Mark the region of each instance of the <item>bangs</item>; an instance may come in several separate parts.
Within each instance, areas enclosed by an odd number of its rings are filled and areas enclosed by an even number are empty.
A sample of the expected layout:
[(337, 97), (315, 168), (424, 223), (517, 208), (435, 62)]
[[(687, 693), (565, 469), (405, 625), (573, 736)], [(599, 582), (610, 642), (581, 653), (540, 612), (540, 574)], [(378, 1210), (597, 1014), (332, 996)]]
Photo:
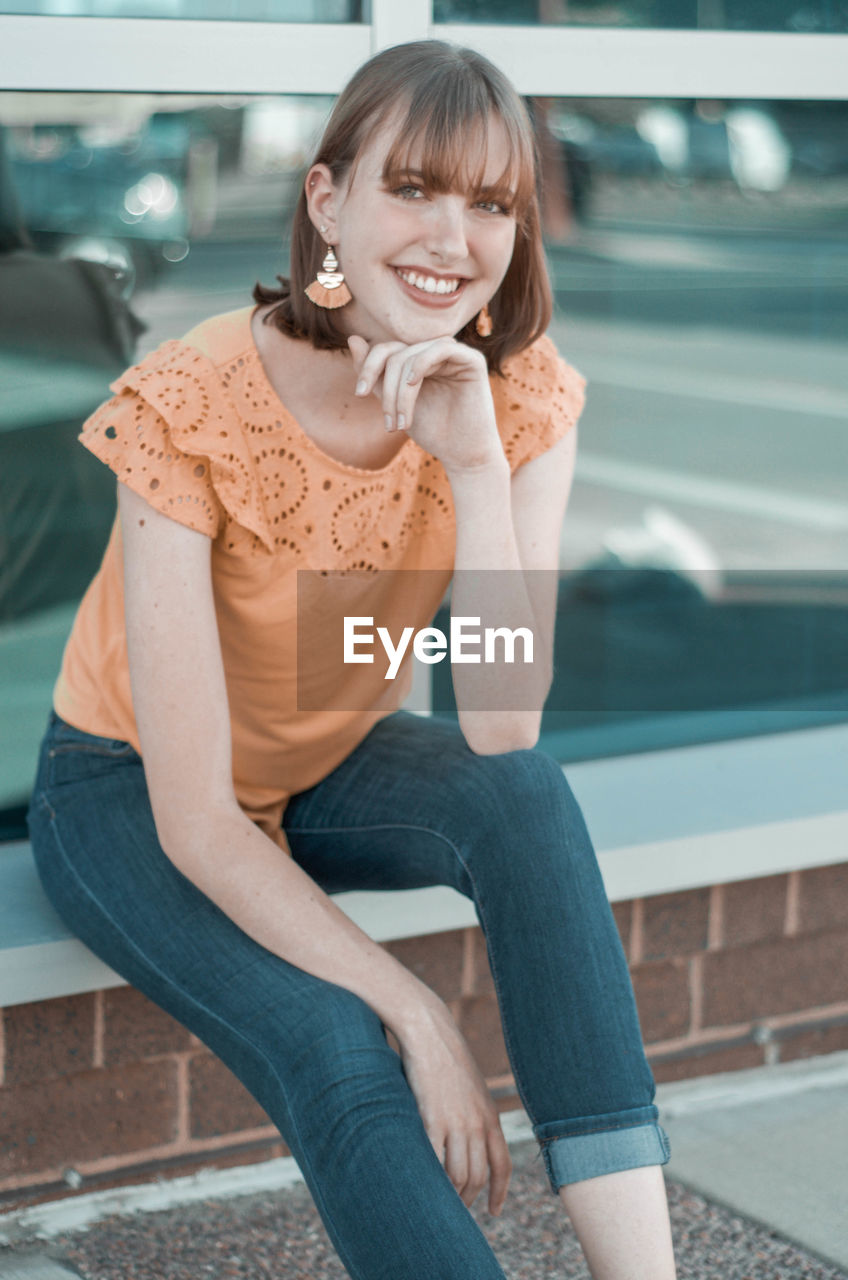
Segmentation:
[[(476, 86), (470, 76), (459, 82), (452, 76), (447, 85), (428, 84), (424, 91), (413, 95), (384, 161), (382, 177), (387, 186), (398, 186), (413, 175), (430, 191), (472, 193), (476, 198), (496, 201), (520, 222), (526, 213), (535, 194), (535, 154), (529, 124), (516, 117), (511, 104), (493, 102), (484, 85)], [(503, 127), (509, 156), (504, 171), (486, 183), (492, 119)]]

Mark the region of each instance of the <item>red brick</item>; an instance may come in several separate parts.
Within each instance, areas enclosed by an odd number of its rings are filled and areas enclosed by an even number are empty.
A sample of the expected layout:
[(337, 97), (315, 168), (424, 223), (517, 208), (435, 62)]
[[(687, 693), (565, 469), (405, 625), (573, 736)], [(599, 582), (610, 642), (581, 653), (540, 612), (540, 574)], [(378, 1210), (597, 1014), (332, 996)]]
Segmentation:
[(779, 1062), (785, 1062), (848, 1050), (848, 1021), (838, 1024), (788, 1029), (782, 1029), (774, 1034), (779, 1044)]
[(690, 1021), (690, 1003), (688, 966), (683, 960), (636, 965), (631, 973), (639, 1014), (643, 1038), (646, 1043), (673, 1038), (687, 1033)]
[(764, 1065), (765, 1059), (764, 1047), (751, 1042), (740, 1045), (724, 1046), (700, 1046), (696, 1051), (686, 1050), (675, 1056), (665, 1056), (650, 1060), (656, 1083), (664, 1083), (724, 1072), (742, 1070)]
[(83, 994), (10, 1007), (5, 1010), (6, 1071), (5, 1080), (7, 1085), (28, 1084), (91, 1068), (93, 1064), (94, 1036), (94, 994)]
[(716, 1026), (746, 1022), (776, 1014), (813, 1008), (841, 1001), (845, 995), (845, 974), (848, 969), (848, 930), (758, 943), (706, 954), (703, 961), (703, 1026)]
[(655, 896), (645, 899), (644, 906), (642, 961), (659, 960), (675, 956), (691, 954), (704, 949), (707, 943), (709, 900), (709, 889), (703, 889)]
[(485, 939), (482, 929), (477, 927), (474, 932), (474, 995), (495, 995), (495, 986), (491, 971)]
[(462, 1032), (483, 1075), (487, 1077), (499, 1076), (510, 1072), (511, 1068), (504, 1041), (500, 1013), (496, 999), (492, 996), (462, 997), (454, 1006), (455, 1016)]
[(256, 1128), (272, 1124), (267, 1114), (249, 1092), (220, 1059), (211, 1054), (201, 1053), (192, 1058), (189, 1069), (190, 1089), (190, 1130), (192, 1138), (208, 1138)]
[(801, 933), (843, 927), (848, 919), (848, 863), (802, 871), (800, 876), (799, 925)]
[(629, 957), (630, 953), (630, 941), (633, 909), (633, 905), (631, 901), (612, 903), (612, 909), (614, 918), (622, 943), (625, 955)]
[(450, 1002), (460, 996), (463, 960), (463, 930), (453, 930), (416, 938), (394, 940), (384, 944), (386, 950), (445, 1001)]
[(191, 1033), (167, 1013), (134, 988), (128, 986), (107, 990), (103, 993), (104, 1007), (103, 1051), (105, 1065), (134, 1061), (190, 1048)]
[(33, 1085), (4, 1088), (0, 1093), (0, 1177), (32, 1173), (64, 1165), (72, 1166), (102, 1157), (127, 1154), (167, 1143), (176, 1138), (177, 1092), (175, 1064), (165, 1061), (155, 1064), (142, 1064), (82, 1072)]
[(788, 877), (783, 874), (728, 884), (724, 887), (723, 936), (722, 946), (739, 946), (752, 942), (782, 936), (785, 922)]

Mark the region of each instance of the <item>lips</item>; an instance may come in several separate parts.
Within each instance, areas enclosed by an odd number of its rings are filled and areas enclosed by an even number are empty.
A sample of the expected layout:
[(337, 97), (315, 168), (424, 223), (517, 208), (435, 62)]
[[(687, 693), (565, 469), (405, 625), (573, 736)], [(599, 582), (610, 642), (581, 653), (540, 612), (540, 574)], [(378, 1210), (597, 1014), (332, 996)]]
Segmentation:
[(461, 295), (467, 282), (465, 278), (457, 276), (438, 276), (431, 273), (417, 271), (413, 268), (393, 267), (395, 275), (404, 291), (417, 302), (428, 307), (444, 308), (452, 306)]
[(394, 268), (405, 282), (416, 288), (420, 291), (432, 294), (447, 295), (455, 293), (462, 281), (460, 277), (444, 277), (402, 268)]

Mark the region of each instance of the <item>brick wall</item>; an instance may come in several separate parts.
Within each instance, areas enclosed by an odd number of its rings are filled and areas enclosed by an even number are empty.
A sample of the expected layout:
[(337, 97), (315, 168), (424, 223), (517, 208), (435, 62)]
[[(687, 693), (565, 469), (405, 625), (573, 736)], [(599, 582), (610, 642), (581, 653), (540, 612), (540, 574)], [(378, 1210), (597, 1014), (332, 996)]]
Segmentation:
[[(0, 1023), (0, 1210), (110, 1186), (265, 1159), (289, 1153), (265, 1114), (228, 1070), (192, 1035), (132, 988), (120, 988), (8, 1008)], [(615, 915), (630, 964), (646, 1043), (658, 1082), (785, 1061), (848, 1048), (848, 911), (848, 864), (616, 904)], [(495, 995), (480, 929), (471, 928), (387, 944), (387, 949), (449, 1003), (502, 1110), (519, 1105), (501, 1033)]]

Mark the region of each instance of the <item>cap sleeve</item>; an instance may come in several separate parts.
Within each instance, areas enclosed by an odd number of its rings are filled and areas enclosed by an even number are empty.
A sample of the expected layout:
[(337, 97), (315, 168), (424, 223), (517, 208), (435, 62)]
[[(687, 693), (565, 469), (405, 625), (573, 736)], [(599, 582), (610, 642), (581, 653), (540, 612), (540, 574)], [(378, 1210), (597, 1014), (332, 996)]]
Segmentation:
[(546, 334), (506, 363), (504, 378), (493, 380), (493, 395), (504, 451), (512, 471), (546, 452), (577, 423), (585, 402), (586, 379), (559, 355), (551, 339)]
[(82, 444), (115, 472), (117, 478), (146, 499), (156, 510), (214, 539), (229, 518), (256, 534), (271, 551), (273, 544), (253, 461), (240, 421), (214, 366), (205, 356), (180, 341), (167, 342), (110, 385), (115, 394), (86, 421), (78, 437)]

